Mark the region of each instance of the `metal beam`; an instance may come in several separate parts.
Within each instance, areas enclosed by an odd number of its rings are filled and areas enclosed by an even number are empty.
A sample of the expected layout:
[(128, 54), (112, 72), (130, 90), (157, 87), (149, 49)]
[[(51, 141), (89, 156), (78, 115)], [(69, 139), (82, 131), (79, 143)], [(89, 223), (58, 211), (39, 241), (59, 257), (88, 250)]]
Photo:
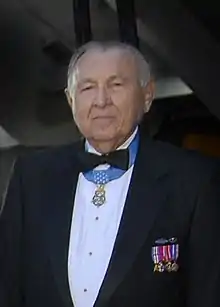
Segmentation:
[(91, 26), (90, 13), (90, 1), (88, 0), (73, 0), (73, 11), (74, 23), (75, 33), (76, 43), (77, 47), (91, 40), (92, 38)]
[(121, 41), (129, 43), (134, 46), (138, 48), (139, 48), (139, 41), (137, 31), (136, 18), (135, 13), (134, 0), (126, 0), (126, 5), (124, 0), (116, 0), (117, 10), (118, 23), (119, 27), (120, 39)]
[(167, 77), (165, 78), (156, 80), (156, 90), (155, 97), (156, 99), (167, 98), (183, 96), (191, 95), (192, 94), (192, 90), (187, 86), (183, 83), (181, 79), (172, 77)]

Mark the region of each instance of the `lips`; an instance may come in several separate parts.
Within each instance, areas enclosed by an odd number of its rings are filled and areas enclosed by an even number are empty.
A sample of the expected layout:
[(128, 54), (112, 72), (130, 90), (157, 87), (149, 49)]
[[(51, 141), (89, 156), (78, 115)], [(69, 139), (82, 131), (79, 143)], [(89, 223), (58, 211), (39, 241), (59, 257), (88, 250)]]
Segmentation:
[(112, 119), (115, 117), (111, 116), (97, 116), (92, 119), (94, 119), (103, 120), (108, 119)]

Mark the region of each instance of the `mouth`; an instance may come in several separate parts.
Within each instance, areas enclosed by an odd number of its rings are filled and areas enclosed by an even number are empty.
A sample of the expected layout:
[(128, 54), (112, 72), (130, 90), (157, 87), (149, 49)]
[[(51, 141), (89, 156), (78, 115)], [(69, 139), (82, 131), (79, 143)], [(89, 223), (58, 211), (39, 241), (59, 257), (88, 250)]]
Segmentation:
[(102, 127), (102, 129), (103, 129), (110, 126), (114, 123), (114, 117), (112, 116), (96, 116), (93, 120), (94, 125), (97, 125), (98, 127)]
[(92, 119), (96, 120), (109, 120), (115, 118), (112, 116), (97, 116)]

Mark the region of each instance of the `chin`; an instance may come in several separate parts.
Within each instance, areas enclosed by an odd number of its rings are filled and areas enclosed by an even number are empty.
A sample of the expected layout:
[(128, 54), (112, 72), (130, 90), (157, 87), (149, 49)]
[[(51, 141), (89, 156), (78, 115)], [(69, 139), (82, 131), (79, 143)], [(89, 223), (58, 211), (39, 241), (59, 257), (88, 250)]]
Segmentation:
[(106, 134), (102, 133), (104, 134), (96, 134), (93, 139), (97, 141), (110, 141), (116, 137), (114, 135)]
[(111, 129), (104, 129), (97, 131), (93, 133), (93, 139), (94, 139), (101, 141), (106, 141), (114, 139), (116, 135), (116, 131), (114, 131)]

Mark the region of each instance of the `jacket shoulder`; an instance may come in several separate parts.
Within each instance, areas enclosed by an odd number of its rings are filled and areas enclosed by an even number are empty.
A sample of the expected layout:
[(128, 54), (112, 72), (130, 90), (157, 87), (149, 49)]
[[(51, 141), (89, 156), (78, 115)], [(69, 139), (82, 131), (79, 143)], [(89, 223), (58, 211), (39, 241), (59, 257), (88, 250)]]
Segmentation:
[(65, 165), (68, 165), (70, 161), (76, 161), (76, 155), (78, 146), (79, 148), (79, 142), (69, 144), (40, 149), (37, 149), (32, 152), (27, 153), (23, 154), (16, 159), (14, 166), (18, 165), (23, 169), (21, 170), (32, 174), (38, 172), (42, 170), (52, 170), (60, 167), (61, 166), (65, 167)]
[(176, 173), (180, 174), (186, 174), (190, 175), (192, 174), (199, 175), (207, 173), (211, 174), (213, 172), (220, 171), (220, 160), (215, 157), (207, 156), (197, 151), (177, 147), (169, 143), (158, 141), (153, 141), (156, 151), (160, 157), (163, 163), (165, 163), (169, 169)]

